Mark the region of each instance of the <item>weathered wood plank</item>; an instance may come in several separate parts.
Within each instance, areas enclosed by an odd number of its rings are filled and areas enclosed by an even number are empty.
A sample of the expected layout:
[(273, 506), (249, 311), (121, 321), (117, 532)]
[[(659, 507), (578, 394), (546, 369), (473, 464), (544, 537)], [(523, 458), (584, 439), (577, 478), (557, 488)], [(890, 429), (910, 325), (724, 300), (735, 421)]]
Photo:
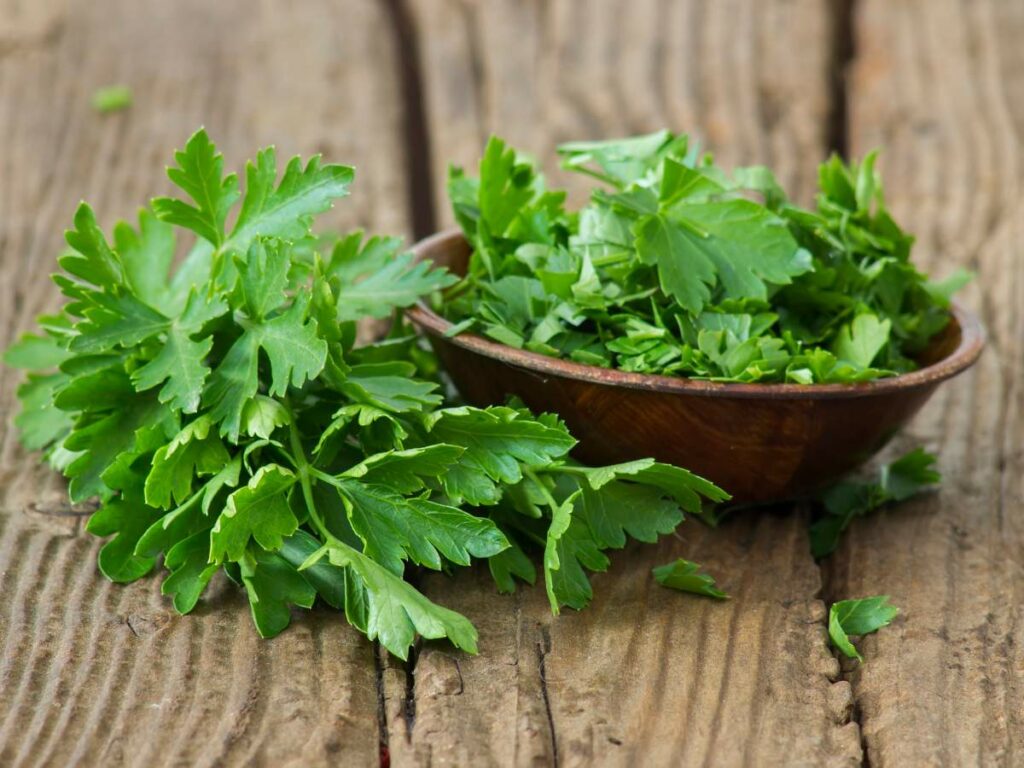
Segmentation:
[[(856, 763), (861, 753), (856, 725), (850, 723), (850, 688), (834, 681), (839, 666), (826, 648), (818, 569), (809, 556), (803, 515), (741, 516), (713, 532), (692, 524), (657, 547), (633, 547), (616, 557), (611, 573), (595, 578), (596, 602), (586, 611), (552, 620), (541, 588), (500, 600), (486, 577), (427, 582), (428, 593), (470, 616), (481, 629), (481, 659), (456, 658), (442, 647), (427, 646), (418, 656), (412, 685), (397, 671), (386, 676), (391, 754), (397, 764), (616, 765)], [(805, 200), (814, 184), (816, 163), (826, 154), (833, 30), (828, 2), (465, 3), (427, 0), (410, 3), (418, 34), (436, 196), (443, 223), (452, 221), (444, 205), (444, 172), (448, 160), (472, 167), (492, 130), (543, 159), (558, 183), (568, 182), (577, 201), (583, 200), (589, 181), (569, 178), (553, 169), (552, 150), (559, 141), (620, 135), (666, 127), (693, 131), (727, 162), (765, 162), (779, 168), (783, 180)], [(663, 591), (650, 578), (651, 567), (683, 554), (708, 564), (735, 598), (725, 605)]]
[[(364, 2), (242, 3), (102, 1), (98, 2), (0, 2), (0, 211), (0, 347), (30, 325), (36, 312), (57, 306), (57, 294), (46, 279), (78, 199), (89, 199), (105, 224), (133, 215), (137, 204), (168, 189), (161, 169), (194, 129), (204, 122), (232, 163), (238, 163), (265, 143), (275, 142), (282, 154), (324, 152), (330, 159), (358, 165), (357, 194), (327, 217), (330, 226), (359, 224), (397, 233), (408, 231), (399, 87), (391, 23), (381, 5)], [(79, 520), (69, 516), (62, 482), (17, 448), (11, 417), (17, 374), (0, 366), (0, 759), (2, 765), (374, 765), (379, 760), (375, 650), (336, 614), (313, 612), (273, 642), (259, 641), (240, 592), (221, 582), (195, 614), (182, 619), (159, 593), (159, 577), (121, 588), (104, 581), (94, 566), (98, 541), (80, 534)], [(98, 116), (88, 105), (93, 88), (120, 81), (134, 88), (135, 104), (125, 112)]]
[(839, 597), (887, 593), (903, 610), (893, 627), (863, 641), (868, 662), (850, 674), (871, 765), (1017, 765), (1024, 759), (1024, 651), (1022, 647), (1024, 590), (1024, 425), (1022, 381), (1024, 374), (1024, 205), (1020, 202), (1024, 181), (1024, 59), (1020, 42), (1024, 34), (1024, 6), (1014, 2), (889, 2), (866, 0), (856, 6), (855, 64), (850, 85), (850, 135), (854, 154), (882, 145), (888, 202), (919, 238), (915, 257), (940, 277), (962, 264), (977, 270), (977, 281), (964, 292), (963, 302), (983, 313), (991, 345), (973, 371), (946, 387), (915, 421), (902, 443), (927, 445), (939, 451), (944, 481), (940, 493), (857, 523), (827, 571), (828, 591)]
[(830, 88), (834, 34), (831, 4), (817, 0), (754, 2), (739, 0), (711, 3), (694, 0), (665, 4), (649, 0), (626, 4), (611, 2), (458, 2), (454, 0), (415, 0), (410, 4), (417, 24), (436, 197), (442, 226), (454, 222), (445, 200), (444, 185), (449, 162), (472, 170), (489, 135), (494, 132), (545, 161), (555, 184), (568, 187), (579, 203), (592, 186), (589, 179), (560, 171), (552, 160), (556, 145), (567, 140), (614, 137), (669, 127), (694, 133), (724, 163), (763, 163), (771, 165), (796, 197), (806, 200), (812, 195), (816, 176), (812, 172), (828, 143), (832, 108)]

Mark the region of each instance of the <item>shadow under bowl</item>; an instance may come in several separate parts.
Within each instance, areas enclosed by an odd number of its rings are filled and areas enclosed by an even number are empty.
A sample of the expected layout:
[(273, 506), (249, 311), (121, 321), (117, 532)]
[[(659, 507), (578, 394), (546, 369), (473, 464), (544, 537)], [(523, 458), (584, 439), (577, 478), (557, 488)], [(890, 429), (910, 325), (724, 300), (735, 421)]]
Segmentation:
[[(922, 407), (940, 383), (962, 372), (976, 361), (986, 341), (982, 325), (974, 314), (954, 303), (951, 321), (918, 358), (921, 367), (914, 372), (860, 384), (825, 384), (817, 385), (720, 383), (668, 376), (631, 373), (559, 359), (499, 344), (469, 333), (445, 337), (451, 323), (420, 302), (407, 313), (410, 320), (426, 335), (463, 398), (478, 406), (503, 403), (510, 394), (518, 397), (534, 412), (553, 411), (562, 417), (579, 443), (573, 453), (581, 462), (607, 464), (649, 457), (681, 466), (708, 478), (732, 494), (736, 503), (761, 503), (802, 497), (828, 485), (872, 456)], [(453, 230), (434, 235), (413, 246), (416, 255), (463, 275), (471, 249), (460, 232)]]

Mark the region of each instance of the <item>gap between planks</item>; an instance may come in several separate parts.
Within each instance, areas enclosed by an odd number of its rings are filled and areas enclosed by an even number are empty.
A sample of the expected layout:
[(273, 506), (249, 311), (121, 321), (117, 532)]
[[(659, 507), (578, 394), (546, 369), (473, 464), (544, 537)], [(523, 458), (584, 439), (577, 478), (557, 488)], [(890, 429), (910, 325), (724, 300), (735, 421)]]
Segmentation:
[[(437, 188), (431, 151), (430, 123), (423, 97), (425, 81), (420, 54), (421, 36), (408, 0), (386, 0), (387, 14), (397, 45), (403, 102), (402, 118), (409, 185), (408, 194), (414, 238), (419, 239), (436, 232), (440, 222), (435, 194)], [(836, 0), (828, 5), (831, 61), (828, 76), (830, 85), (825, 148), (846, 158), (849, 148), (848, 71), (855, 59), (854, 19), (858, 0)], [(416, 722), (416, 674), (421, 645), (412, 648), (408, 661), (398, 664), (377, 644), (379, 722), (382, 765), (392, 762), (389, 742), (394, 733), (391, 721), (398, 717), (403, 721), (405, 742), (410, 746)], [(551, 634), (546, 626), (541, 628), (536, 650), (539, 685), (550, 735), (550, 759), (555, 768), (559, 765), (558, 738), (546, 678), (545, 661), (552, 651)], [(850, 721), (855, 725), (861, 744), (861, 765), (868, 765), (856, 692), (848, 675), (841, 671), (832, 683), (850, 686), (852, 702)], [(819, 623), (827, 631), (827, 605), (844, 596), (833, 594), (827, 570), (815, 562), (821, 585), (818, 597), (827, 604)], [(389, 685), (388, 675), (405, 678)]]

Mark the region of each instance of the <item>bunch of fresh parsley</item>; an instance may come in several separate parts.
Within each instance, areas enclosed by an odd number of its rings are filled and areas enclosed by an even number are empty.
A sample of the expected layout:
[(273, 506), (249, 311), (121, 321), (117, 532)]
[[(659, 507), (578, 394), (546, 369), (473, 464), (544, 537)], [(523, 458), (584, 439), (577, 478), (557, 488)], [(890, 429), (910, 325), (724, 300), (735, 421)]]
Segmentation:
[(817, 207), (809, 211), (790, 202), (770, 171), (763, 167), (741, 167), (729, 174), (695, 149), (686, 136), (662, 132), (615, 141), (570, 143), (558, 148), (566, 168), (591, 175), (604, 183), (580, 211), (568, 210), (563, 192), (548, 190), (535, 165), (495, 137), (488, 143), (475, 179), (453, 167), (448, 188), (455, 215), (473, 250), (465, 278), (448, 291), (443, 307), (457, 333), (472, 329), (502, 343), (574, 361), (635, 372), (665, 374), (734, 382), (860, 382), (915, 369), (915, 357), (949, 320), (949, 297), (970, 275), (959, 273), (943, 283), (930, 282), (910, 261), (912, 240), (887, 213), (873, 153), (859, 163), (846, 164), (834, 156), (820, 167)]
[[(385, 339), (360, 347), (355, 340), (358, 320), (384, 317), (453, 282), (453, 277), (400, 251), (399, 240), (354, 234), (328, 242), (311, 234), (312, 219), (348, 193), (354, 173), (350, 167), (292, 159), (279, 179), (274, 150), (265, 148), (246, 168), (244, 195), (204, 130), (189, 140), (167, 173), (186, 198), (158, 198), (139, 214), (138, 226), (118, 223), (109, 241), (86, 203), (79, 206), (55, 280), (67, 300), (59, 313), (39, 318), (42, 334), (25, 336), (6, 353), (7, 362), (30, 371), (19, 391), (23, 409), (16, 420), (27, 448), (43, 450), (50, 463), (68, 477), (71, 501), (100, 499), (87, 530), (110, 538), (99, 553), (99, 567), (113, 581), (130, 582), (152, 571), (161, 556), (168, 571), (162, 587), (182, 614), (193, 610), (216, 571), (223, 570), (247, 592), (256, 626), (268, 638), (288, 626), (291, 606), (310, 607), (317, 598), (344, 612), (350, 623), (403, 658), (417, 634), (476, 651), (476, 631), (466, 618), (430, 601), (407, 580), (409, 564), (444, 571), (484, 557), (500, 589), (513, 590), (515, 578), (533, 582), (536, 571), (522, 548), (535, 543), (543, 550), (543, 573), (552, 608), (585, 606), (592, 594), (586, 572), (607, 568), (605, 550), (673, 531), (686, 512), (728, 496), (685, 470), (645, 460), (604, 468), (585, 468), (566, 458), (575, 441), (555, 415), (533, 415), (515, 404), (482, 409), (446, 404), (430, 374), (430, 362), (400, 321)], [(678, 588), (709, 593), (709, 579), (683, 560), (660, 580)], [(172, 268), (181, 235), (191, 248), (179, 266)]]

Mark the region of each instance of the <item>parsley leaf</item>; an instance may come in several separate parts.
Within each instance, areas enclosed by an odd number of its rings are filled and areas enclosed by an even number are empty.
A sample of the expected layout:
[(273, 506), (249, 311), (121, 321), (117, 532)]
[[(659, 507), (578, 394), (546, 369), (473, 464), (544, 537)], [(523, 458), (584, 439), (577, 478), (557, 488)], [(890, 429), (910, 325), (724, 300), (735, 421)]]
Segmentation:
[(358, 232), (336, 244), (327, 267), (327, 276), (334, 280), (339, 320), (357, 320), (363, 317), (386, 317), (396, 308), (409, 307), (422, 296), (449, 287), (458, 279), (444, 270), (434, 269), (426, 262), (415, 262), (411, 253), (400, 253), (401, 241), (396, 238), (371, 238), (362, 244), (362, 233)]
[(712, 597), (718, 599), (727, 599), (727, 595), (716, 587), (714, 579), (710, 575), (700, 572), (701, 565), (681, 558), (671, 563), (653, 568), (653, 574), (656, 580), (664, 586), (674, 589)]
[(409, 584), (365, 555), (352, 548), (339, 543), (329, 545), (327, 554), (331, 563), (337, 566), (349, 566), (359, 588), (365, 590), (367, 606), (366, 633), (370, 639), (378, 639), (387, 649), (400, 658), (405, 659), (416, 634), (428, 639), (446, 637), (457, 647), (472, 653), (477, 653), (477, 632), (470, 622), (459, 614), (432, 603)]
[(425, 422), (429, 434), (438, 441), (462, 446), (464, 450), (456, 464), (443, 476), (442, 483), (447, 494), (454, 500), (464, 499), (471, 504), (490, 504), (498, 501), (500, 484), (514, 484), (522, 480), (522, 465), (541, 466), (565, 455), (576, 442), (562, 425), (549, 424), (524, 417), (521, 411), (506, 407), (480, 409), (463, 406), (439, 410), (427, 416)]
[(821, 558), (831, 553), (837, 548), (841, 535), (856, 517), (865, 515), (891, 502), (903, 501), (939, 483), (942, 475), (934, 468), (937, 458), (921, 448), (916, 448), (891, 463), (881, 467), (875, 480), (864, 481), (856, 480), (842, 481), (825, 490), (818, 498), (825, 510), (810, 526), (811, 551), (814, 558)]
[(317, 594), (315, 588), (285, 559), (275, 552), (258, 549), (240, 562), (240, 569), (243, 583), (248, 594), (252, 616), (259, 633), (264, 638), (274, 637), (290, 624), (291, 616), (289, 604), (308, 609), (313, 606)]
[(97, 112), (104, 113), (116, 112), (131, 106), (133, 99), (133, 91), (126, 85), (110, 85), (98, 89), (93, 93), (91, 101), (93, 107)]
[(284, 537), (291, 535), (298, 528), (298, 522), (288, 502), (288, 492), (296, 482), (295, 474), (275, 464), (261, 466), (245, 487), (238, 489), (229, 496), (225, 506), (211, 532), (210, 541), (210, 559), (214, 562), (222, 562), (226, 559), (242, 561), (251, 537), (265, 550), (275, 550), (280, 548)]
[(238, 180), (235, 174), (223, 175), (223, 158), (204, 130), (200, 129), (188, 141), (184, 149), (175, 153), (176, 166), (168, 169), (168, 177), (192, 199), (192, 204), (173, 198), (163, 197), (155, 199), (152, 204), (154, 213), (163, 221), (192, 230), (214, 246), (220, 246), (224, 239), (225, 223), (229, 212), (239, 197)]
[(888, 594), (859, 599), (838, 601), (829, 608), (829, 635), (832, 642), (845, 656), (863, 661), (862, 656), (849, 639), (849, 635), (860, 636), (873, 633), (889, 624), (900, 610), (890, 603)]

